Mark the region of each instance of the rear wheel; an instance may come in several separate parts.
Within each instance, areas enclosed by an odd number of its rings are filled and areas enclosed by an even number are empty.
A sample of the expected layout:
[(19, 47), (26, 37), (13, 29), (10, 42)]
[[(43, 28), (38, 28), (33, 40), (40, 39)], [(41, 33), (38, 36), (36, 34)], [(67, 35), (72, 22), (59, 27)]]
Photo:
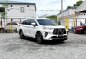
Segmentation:
[(43, 37), (41, 33), (37, 33), (36, 35), (37, 43), (41, 44), (42, 42), (43, 44)]
[(0, 33), (4, 33), (5, 29), (4, 28), (0, 28)]
[(86, 34), (86, 30), (85, 31), (84, 29), (83, 34)]
[(22, 30), (21, 32), (20, 30), (19, 36), (20, 34), (20, 39), (24, 39), (25, 37)]
[(17, 28), (13, 31), (16, 33), (18, 33)]

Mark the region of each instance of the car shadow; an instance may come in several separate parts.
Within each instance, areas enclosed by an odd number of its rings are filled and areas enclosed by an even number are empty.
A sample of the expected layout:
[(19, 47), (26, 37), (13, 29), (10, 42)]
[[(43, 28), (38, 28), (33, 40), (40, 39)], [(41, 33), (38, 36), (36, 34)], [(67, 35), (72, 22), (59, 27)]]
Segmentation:
[[(67, 42), (63, 42), (56, 40), (52, 41), (54, 40), (48, 41), (50, 40), (44, 40), (42, 44), (39, 45), (54, 45), (61, 44), (65, 44)], [(31, 42), (35, 42), (36, 44), (36, 39), (28, 37), (27, 36), (24, 40), (30, 41)], [(37, 44), (38, 44), (38, 43), (37, 42)]]
[(57, 40), (53, 41), (54, 40), (50, 41), (45, 41), (41, 44), (46, 45), (54, 45), (65, 44), (65, 42), (62, 42)]
[(78, 35), (86, 35), (86, 34), (79, 34), (81, 33), (77, 34)]

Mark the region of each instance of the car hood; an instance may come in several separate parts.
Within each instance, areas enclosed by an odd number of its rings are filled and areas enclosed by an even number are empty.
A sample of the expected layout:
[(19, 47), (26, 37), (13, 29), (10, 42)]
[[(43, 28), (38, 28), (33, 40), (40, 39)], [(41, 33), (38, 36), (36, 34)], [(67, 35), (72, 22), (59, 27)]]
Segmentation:
[(65, 28), (65, 26), (59, 25), (55, 26), (43, 26), (46, 28), (53, 28), (51, 29), (58, 28)]

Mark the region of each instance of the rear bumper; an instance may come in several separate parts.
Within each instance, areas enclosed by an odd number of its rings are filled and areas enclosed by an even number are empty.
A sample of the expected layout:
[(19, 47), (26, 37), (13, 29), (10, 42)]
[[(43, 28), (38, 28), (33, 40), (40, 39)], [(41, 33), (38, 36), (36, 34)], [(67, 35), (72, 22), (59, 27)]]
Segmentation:
[(75, 33), (82, 33), (82, 30), (75, 30)]

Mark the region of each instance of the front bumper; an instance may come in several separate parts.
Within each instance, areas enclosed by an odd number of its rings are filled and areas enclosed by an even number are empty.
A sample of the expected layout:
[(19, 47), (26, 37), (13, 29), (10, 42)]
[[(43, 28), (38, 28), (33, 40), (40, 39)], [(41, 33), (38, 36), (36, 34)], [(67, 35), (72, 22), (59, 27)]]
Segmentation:
[(67, 40), (68, 39), (67, 34), (59, 35), (48, 34), (44, 39), (45, 40)]

